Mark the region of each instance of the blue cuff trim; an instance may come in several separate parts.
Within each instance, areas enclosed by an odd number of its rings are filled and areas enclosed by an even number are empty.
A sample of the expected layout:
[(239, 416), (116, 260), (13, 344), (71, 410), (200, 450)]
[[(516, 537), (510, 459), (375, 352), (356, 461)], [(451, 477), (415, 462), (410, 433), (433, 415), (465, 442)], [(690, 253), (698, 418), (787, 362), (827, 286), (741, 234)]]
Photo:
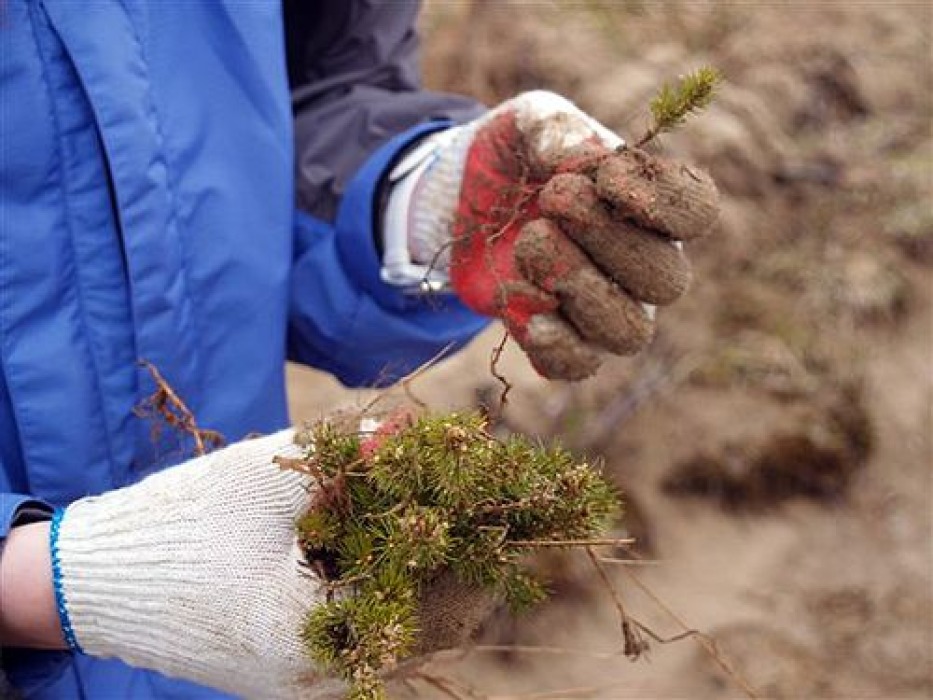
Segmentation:
[(58, 541), (60, 526), (65, 513), (65, 509), (56, 509), (51, 522), (50, 531), (50, 547), (52, 566), (54, 592), (59, 619), (64, 638), (68, 646), (72, 651), (81, 653), (81, 649), (77, 642), (76, 637), (67, 610), (63, 587), (62, 576), (58, 548)]

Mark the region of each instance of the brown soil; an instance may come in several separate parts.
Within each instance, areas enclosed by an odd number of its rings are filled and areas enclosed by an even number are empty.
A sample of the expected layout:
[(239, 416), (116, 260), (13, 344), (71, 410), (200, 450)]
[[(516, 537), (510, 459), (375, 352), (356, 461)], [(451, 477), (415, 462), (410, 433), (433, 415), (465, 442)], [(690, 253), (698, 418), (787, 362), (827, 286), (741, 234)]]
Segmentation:
[(554, 175), (538, 196), (542, 213), (558, 221), (562, 229), (584, 250), (590, 255), (597, 265), (636, 299), (655, 305), (669, 304), (681, 296), (690, 284), (690, 266), (685, 256), (664, 237), (614, 217), (598, 197), (594, 183), (587, 176), (568, 173)]
[(532, 318), (527, 327), (527, 338), (523, 341), (523, 345), (536, 369), (544, 376), (571, 381), (577, 381), (592, 376), (601, 364), (600, 353), (581, 341), (580, 337), (570, 324), (556, 315), (538, 315)]
[(828, 398), (818, 398), (799, 406), (787, 406), (781, 417), (756, 438), (748, 436), (719, 445), (714, 452), (700, 450), (683, 461), (675, 464), (662, 482), (662, 488), (670, 495), (708, 498), (724, 508), (749, 511), (770, 507), (798, 497), (805, 497), (832, 502), (843, 498), (852, 479), (872, 452), (873, 430), (860, 387), (845, 387), (835, 392), (825, 387)]
[(616, 354), (631, 354), (644, 348), (653, 334), (653, 323), (641, 305), (597, 271), (582, 252), (551, 222), (540, 218), (525, 225), (516, 243), (515, 256), (520, 271), (527, 279), (551, 293), (556, 294), (561, 301), (561, 310), (585, 340)]
[(694, 240), (708, 235), (718, 217), (718, 191), (709, 175), (696, 167), (653, 156), (639, 149), (624, 149), (600, 163), (596, 177), (597, 192), (603, 199), (612, 203), (640, 226), (660, 233), (677, 240)]
[[(648, 126), (647, 103), (660, 84), (703, 63), (720, 67), (728, 79), (713, 107), (659, 143), (667, 157), (691, 161), (711, 174), (721, 193), (722, 215), (712, 236), (685, 246), (695, 268), (695, 285), (681, 301), (660, 311), (652, 347), (632, 359), (608, 359), (593, 379), (574, 385), (549, 383), (534, 374), (512, 344), (497, 365), (513, 385), (499, 428), (548, 437), (604, 457), (608, 468), (637, 507), (628, 525), (655, 564), (607, 564), (628, 612), (663, 636), (683, 631), (635, 581), (642, 582), (690, 626), (711, 634), (729, 663), (765, 698), (925, 698), (933, 696), (933, 371), (933, 206), (933, 92), (933, 10), (928, 3), (619, 3), (608, 0), (533, 5), (505, 1), (464, 3), (428, 2), (426, 71), (432, 85), (477, 95), (492, 104), (525, 88), (554, 88), (632, 139)], [(651, 645), (650, 660), (629, 661), (618, 654), (622, 643), (616, 611), (584, 556), (548, 565), (558, 582), (555, 602), (517, 623), (499, 615), (486, 640), (552, 647), (560, 651), (477, 652), (439, 659), (430, 670), (476, 689), (482, 698), (743, 698), (743, 690), (693, 640)], [(465, 351), (415, 382), (414, 391), (436, 408), (467, 405), (500, 390), (489, 374), (489, 355), (502, 333), (494, 328)], [(366, 399), (309, 370), (290, 370), (294, 416), (314, 418), (339, 405)], [(409, 696), (451, 699), (450, 691), (419, 683)]]

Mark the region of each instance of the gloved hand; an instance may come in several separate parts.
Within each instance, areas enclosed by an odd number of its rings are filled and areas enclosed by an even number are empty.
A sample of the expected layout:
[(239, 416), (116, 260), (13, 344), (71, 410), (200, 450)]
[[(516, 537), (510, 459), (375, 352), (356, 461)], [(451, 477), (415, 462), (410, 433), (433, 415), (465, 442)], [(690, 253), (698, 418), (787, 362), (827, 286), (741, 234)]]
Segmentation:
[(335, 681), (318, 680), (299, 638), (305, 611), (326, 595), (319, 581), (299, 565), (302, 555), (296, 541), (295, 521), (309, 504), (309, 478), (271, 463), (275, 455), (298, 457), (291, 429), (264, 438), (242, 442), (150, 477), (136, 485), (75, 502), (52, 522), (53, 561), (60, 606), (64, 606), (73, 641), (88, 655), (116, 658), (252, 698), (317, 697), (334, 689)]
[(477, 312), (501, 318), (542, 376), (575, 381), (595, 373), (603, 353), (632, 354), (646, 345), (653, 334), (653, 305), (669, 304), (683, 293), (690, 282), (690, 266), (678, 242), (707, 234), (717, 216), (718, 196), (711, 179), (700, 171), (632, 149), (622, 149), (622, 140), (560, 96), (541, 91), (526, 93), (506, 102), (475, 122), (433, 135), (434, 159), (413, 171), (418, 183), (406, 189), (408, 244), (412, 260), (448, 275), (459, 298)]

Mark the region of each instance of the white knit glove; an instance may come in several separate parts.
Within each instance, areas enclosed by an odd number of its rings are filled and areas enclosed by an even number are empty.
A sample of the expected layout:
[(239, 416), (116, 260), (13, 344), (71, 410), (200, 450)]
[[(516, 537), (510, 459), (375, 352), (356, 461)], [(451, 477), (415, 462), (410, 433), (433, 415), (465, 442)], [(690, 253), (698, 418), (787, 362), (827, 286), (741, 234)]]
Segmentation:
[(110, 657), (251, 698), (318, 697), (333, 692), (337, 682), (321, 678), (304, 652), (299, 635), (305, 613), (325, 596), (320, 583), (298, 564), (303, 559), (296, 540), (295, 521), (308, 505), (308, 478), (272, 464), (273, 456), (299, 457), (291, 429), (260, 439), (245, 441), (157, 474), (133, 486), (75, 502), (53, 524), (52, 544), (57, 593), (66, 636), (88, 655)]
[(679, 243), (707, 234), (718, 215), (718, 195), (710, 178), (698, 169), (651, 155), (636, 148), (620, 149), (623, 140), (563, 98), (551, 92), (533, 91), (511, 98), (475, 121), (434, 135), (407, 155), (389, 175), (390, 190), (384, 226), (384, 281), (403, 286), (419, 281), (436, 290), (449, 284), (463, 303), (479, 313), (500, 318), (543, 376), (554, 379), (578, 380), (594, 374), (605, 353), (629, 355), (645, 347), (654, 333), (654, 307), (674, 302), (688, 287), (692, 271)]

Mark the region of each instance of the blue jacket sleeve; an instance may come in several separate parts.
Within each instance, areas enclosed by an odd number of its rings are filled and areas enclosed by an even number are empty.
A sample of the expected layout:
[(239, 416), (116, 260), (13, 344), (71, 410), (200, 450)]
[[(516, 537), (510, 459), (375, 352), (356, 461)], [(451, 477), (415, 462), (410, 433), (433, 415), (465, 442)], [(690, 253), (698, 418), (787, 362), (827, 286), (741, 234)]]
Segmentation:
[(31, 496), (9, 493), (0, 493), (0, 545), (14, 525), (46, 519), (51, 516), (53, 509), (47, 504)]
[(423, 124), (402, 133), (377, 150), (349, 183), (333, 224), (300, 212), (296, 216), (296, 252), (293, 266), (289, 358), (330, 372), (349, 386), (378, 386), (392, 383), (444, 350), (455, 351), (486, 325), (489, 320), (467, 309), (452, 295), (411, 296), (381, 282), (380, 275), (381, 264), (374, 240), (373, 227), (379, 178), (398, 152), (428, 132), (448, 126), (445, 122)]
[(418, 66), (418, 39), (415, 30), (419, 1), (372, 2), (368, 0), (283, 0), (288, 70), (295, 114), (297, 216), (288, 347), (289, 358), (330, 372), (347, 385), (386, 385), (416, 368), (445, 348), (458, 349), (488, 321), (472, 313), (451, 296), (408, 297), (381, 282), (374, 226), (380, 179), (400, 152), (426, 133), (480, 116), (484, 108), (467, 98), (421, 89)]

